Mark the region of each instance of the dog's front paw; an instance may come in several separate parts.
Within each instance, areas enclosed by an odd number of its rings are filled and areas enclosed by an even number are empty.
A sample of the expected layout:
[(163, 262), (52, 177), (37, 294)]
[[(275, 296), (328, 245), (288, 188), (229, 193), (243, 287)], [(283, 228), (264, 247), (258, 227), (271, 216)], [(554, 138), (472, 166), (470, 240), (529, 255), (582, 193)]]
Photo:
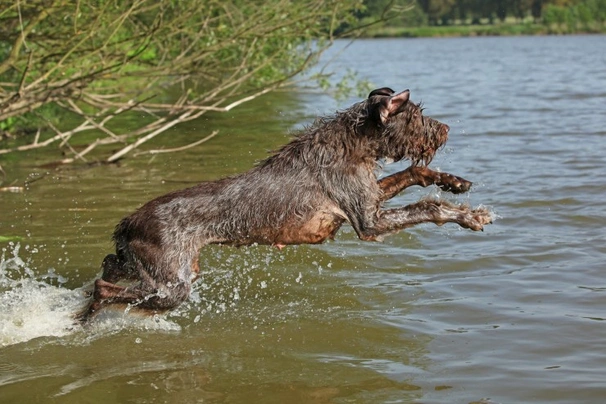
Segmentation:
[(444, 173), (440, 175), (440, 181), (439, 186), (442, 190), (456, 194), (468, 192), (472, 185), (472, 182), (468, 181), (461, 177), (456, 176), (451, 174)]
[(475, 209), (470, 211), (469, 211), (464, 220), (459, 224), (462, 226), (470, 229), (476, 231), (483, 231), (484, 225), (492, 223), (494, 215), (491, 211), (484, 207), (479, 207)]

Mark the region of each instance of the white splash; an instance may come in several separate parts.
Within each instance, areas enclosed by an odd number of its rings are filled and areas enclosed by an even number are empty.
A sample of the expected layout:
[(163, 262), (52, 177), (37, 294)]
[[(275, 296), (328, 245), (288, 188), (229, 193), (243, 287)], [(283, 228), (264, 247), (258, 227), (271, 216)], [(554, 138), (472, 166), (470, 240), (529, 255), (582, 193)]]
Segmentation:
[(10, 243), (8, 249), (4, 247), (0, 261), (0, 347), (24, 342), (41, 337), (62, 337), (77, 334), (76, 340), (83, 344), (97, 338), (129, 328), (175, 332), (181, 330), (178, 325), (160, 316), (144, 316), (128, 313), (130, 309), (104, 310), (87, 327), (83, 327), (75, 322), (74, 315), (84, 308), (88, 300), (85, 291), (91, 289), (86, 286), (73, 290), (61, 285), (68, 280), (58, 275), (51, 267), (44, 275), (36, 275), (34, 270), (19, 256), (20, 245)]
[[(72, 290), (47, 283), (48, 278), (54, 278), (59, 283), (64, 280), (57, 277), (52, 268), (46, 274), (37, 279), (34, 273), (19, 256), (20, 244), (13, 244), (10, 252), (3, 248), (0, 260), (0, 346), (10, 345), (45, 336), (52, 336), (59, 337), (69, 334), (74, 328), (73, 314), (84, 304), (85, 298), (82, 291)], [(6, 257), (7, 252), (13, 256)]]

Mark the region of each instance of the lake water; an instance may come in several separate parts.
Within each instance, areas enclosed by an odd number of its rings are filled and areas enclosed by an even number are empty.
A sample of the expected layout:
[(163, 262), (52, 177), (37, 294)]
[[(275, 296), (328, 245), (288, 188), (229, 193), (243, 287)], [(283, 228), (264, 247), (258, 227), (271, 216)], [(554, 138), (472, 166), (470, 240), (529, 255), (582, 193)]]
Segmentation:
[[(28, 164), (1, 156), (9, 180), (37, 179), (22, 193), (0, 193), (0, 235), (21, 236), (20, 242), (3, 242), (0, 266), (0, 402), (102, 403), (596, 403), (606, 398), (606, 217), (604, 199), (606, 192), (606, 37), (600, 36), (360, 40), (349, 46), (341, 42), (328, 52), (338, 73), (351, 69), (379, 86), (411, 90), (412, 100), (423, 101), (426, 114), (450, 124), (450, 140), (431, 165), (475, 182), (469, 195), (444, 197), (463, 203), (488, 205), (499, 217), (480, 234), (452, 226), (418, 226), (376, 243), (359, 242), (350, 227), (343, 228), (335, 241), (320, 246), (297, 246), (278, 251), (269, 247), (207, 248), (201, 252), (202, 276), (188, 302), (169, 315), (147, 319), (118, 312), (104, 314), (89, 329), (71, 328), (71, 314), (84, 303), (83, 291), (97, 275), (101, 259), (112, 250), (110, 235), (119, 219), (154, 196), (193, 183), (243, 171), (285, 141), (291, 129), (352, 103), (355, 99), (338, 102), (323, 94), (273, 94), (224, 115), (207, 117), (171, 133), (176, 143), (220, 129), (221, 134), (203, 146), (181, 154), (125, 161), (120, 165), (52, 170), (38, 167), (49, 151), (28, 154)], [(429, 189), (411, 189), (389, 202), (392, 207), (439, 193)], [(399, 163), (386, 167), (385, 175), (405, 167)]]

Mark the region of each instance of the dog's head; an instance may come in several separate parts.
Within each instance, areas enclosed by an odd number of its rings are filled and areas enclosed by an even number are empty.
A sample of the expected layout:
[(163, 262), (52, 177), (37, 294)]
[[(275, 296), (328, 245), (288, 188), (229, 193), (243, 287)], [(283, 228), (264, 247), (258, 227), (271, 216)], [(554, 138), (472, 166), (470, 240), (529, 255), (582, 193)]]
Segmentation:
[(385, 87), (371, 91), (366, 101), (367, 115), (373, 129), (369, 135), (375, 137), (376, 150), (378, 158), (385, 158), (397, 161), (404, 159), (409, 159), (413, 165), (429, 164), (433, 158), (437, 150), (447, 141), (449, 126), (429, 117), (423, 117), (423, 109), (420, 104), (416, 104), (410, 101), (410, 91), (406, 90), (396, 94), (392, 89)]

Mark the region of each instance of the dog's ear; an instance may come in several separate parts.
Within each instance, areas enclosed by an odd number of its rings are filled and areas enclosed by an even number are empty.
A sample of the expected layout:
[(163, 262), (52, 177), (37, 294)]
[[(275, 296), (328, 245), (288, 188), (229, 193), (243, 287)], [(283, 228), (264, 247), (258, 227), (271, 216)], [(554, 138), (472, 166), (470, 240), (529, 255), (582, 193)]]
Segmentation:
[(410, 96), (410, 92), (408, 89), (381, 101), (379, 108), (379, 116), (382, 124), (384, 124), (388, 121), (389, 117), (393, 116), (397, 114), (403, 110), (403, 108), (409, 100)]
[(377, 95), (386, 96), (390, 96), (394, 94), (396, 92), (390, 88), (386, 87), (384, 87), (382, 88), (376, 89), (370, 92), (368, 98), (370, 98), (373, 96)]

